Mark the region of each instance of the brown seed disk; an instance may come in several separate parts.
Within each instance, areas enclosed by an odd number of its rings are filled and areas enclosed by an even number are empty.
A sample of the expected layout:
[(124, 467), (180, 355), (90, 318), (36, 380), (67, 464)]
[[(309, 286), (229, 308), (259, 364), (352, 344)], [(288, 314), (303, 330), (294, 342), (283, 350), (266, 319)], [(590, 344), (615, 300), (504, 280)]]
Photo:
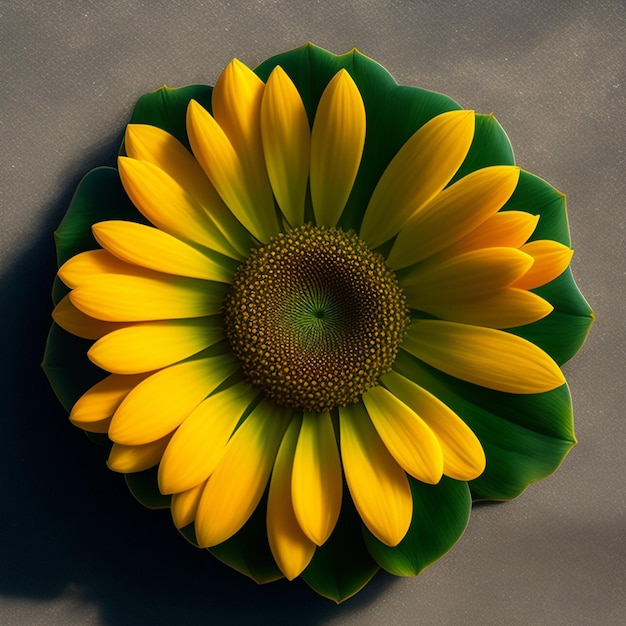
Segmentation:
[(357, 402), (363, 393), (377, 384), (381, 375), (390, 370), (409, 322), (405, 299), (394, 274), (385, 264), (383, 257), (371, 251), (354, 233), (332, 228), (306, 225), (275, 237), (265, 246), (254, 251), (238, 270), (225, 300), (224, 317), (227, 338), (248, 380), (278, 404), (309, 412), (322, 412)]

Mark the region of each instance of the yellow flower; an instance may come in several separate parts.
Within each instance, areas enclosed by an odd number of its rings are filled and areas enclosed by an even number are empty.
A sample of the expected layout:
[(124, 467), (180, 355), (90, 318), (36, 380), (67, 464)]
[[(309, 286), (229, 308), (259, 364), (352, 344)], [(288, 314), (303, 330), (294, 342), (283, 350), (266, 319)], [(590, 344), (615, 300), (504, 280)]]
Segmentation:
[(172, 517), (179, 529), (193, 523), (198, 545), (211, 548), (229, 539), (245, 525), (267, 490), (266, 531), (274, 560), (287, 579), (299, 576), (334, 531), (344, 499), (350, 498), (368, 530), (385, 546), (399, 545), (414, 518), (410, 479), (435, 486), (444, 477), (470, 482), (484, 472), (485, 456), (481, 443), (462, 418), (421, 383), (415, 361), (468, 383), (511, 394), (541, 394), (565, 383), (558, 365), (537, 345), (505, 330), (544, 319), (553, 307), (532, 290), (553, 280), (567, 268), (572, 250), (552, 240), (529, 241), (539, 217), (520, 211), (501, 211), (517, 187), (521, 171), (513, 165), (486, 166), (454, 180), (473, 143), (476, 117), (473, 111), (455, 110), (438, 114), (414, 132), (390, 160), (361, 213), (357, 231), (343, 227), (342, 214), (352, 192), (369, 135), (368, 111), (350, 72), (341, 68), (325, 86), (310, 125), (301, 95), (287, 73), (277, 65), (265, 82), (236, 59), (223, 72), (212, 91), (212, 114), (192, 99), (187, 110), (186, 128), (191, 152), (166, 130), (143, 124), (129, 124), (118, 166), (123, 188), (148, 223), (108, 220), (92, 225), (99, 249), (79, 253), (61, 266), (58, 277), (72, 290), (55, 308), (54, 321), (71, 333), (94, 341), (87, 356), (108, 374), (73, 405), (70, 421), (87, 431), (107, 433), (113, 444), (107, 465), (116, 471), (132, 474), (157, 465), (160, 493), (171, 494)]

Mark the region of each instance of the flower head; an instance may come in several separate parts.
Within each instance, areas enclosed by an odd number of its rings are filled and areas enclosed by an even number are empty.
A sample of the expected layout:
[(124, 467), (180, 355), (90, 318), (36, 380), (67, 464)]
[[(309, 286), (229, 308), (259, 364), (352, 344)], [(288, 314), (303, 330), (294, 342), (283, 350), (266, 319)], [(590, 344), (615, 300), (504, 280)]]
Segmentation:
[[(379, 566), (399, 575), (416, 574), (456, 542), (469, 516), (471, 486), (476, 498), (510, 498), (554, 469), (574, 442), (566, 383), (557, 363), (579, 348), (591, 317), (567, 270), (571, 256), (562, 194), (514, 165), (507, 139), (494, 118), (463, 110), (442, 95), (398, 87), (381, 67), (357, 52), (337, 57), (310, 45), (274, 58), (253, 71), (235, 60), (225, 69), (214, 87), (156, 91), (140, 101), (126, 135), (117, 170), (98, 169), (85, 179), (57, 236), (61, 263), (54, 320), (65, 332), (52, 328), (45, 365), (53, 384), (70, 409), (70, 421), (89, 432), (106, 434), (112, 443), (108, 467), (127, 474), (130, 487), (144, 503), (170, 505), (174, 522), (190, 540), (258, 580), (302, 576), (315, 590), (340, 600), (359, 590)], [(68, 366), (59, 367), (59, 345), (73, 341), (95, 367), (66, 393)], [(107, 199), (97, 196), (107, 182), (115, 184)]]

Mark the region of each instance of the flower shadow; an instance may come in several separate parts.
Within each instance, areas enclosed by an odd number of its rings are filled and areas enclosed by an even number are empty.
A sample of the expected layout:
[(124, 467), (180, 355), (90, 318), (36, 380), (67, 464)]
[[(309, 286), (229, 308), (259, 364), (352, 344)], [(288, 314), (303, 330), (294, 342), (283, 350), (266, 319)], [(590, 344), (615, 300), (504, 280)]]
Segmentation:
[[(5, 412), (0, 423), (0, 474), (3, 478), (4, 504), (0, 509), (0, 596), (55, 602), (59, 597), (78, 606), (96, 606), (103, 624), (229, 623), (319, 624), (334, 616), (361, 610), (392, 582), (392, 577), (380, 573), (365, 592), (337, 608), (331, 601), (318, 597), (301, 581), (260, 586), (225, 566), (208, 554), (186, 543), (173, 526), (168, 511), (147, 511), (131, 497), (122, 478), (105, 467), (105, 453), (68, 422), (40, 367), (52, 308), (50, 292), (56, 266), (52, 233), (64, 214), (78, 180), (74, 173), (85, 171), (85, 160), (69, 167), (68, 185), (47, 208), (45, 218), (31, 242), (2, 273), (0, 284), (4, 305), (0, 313), (0, 347), (5, 363), (0, 383)], [(87, 167), (113, 161), (115, 139), (87, 162)]]

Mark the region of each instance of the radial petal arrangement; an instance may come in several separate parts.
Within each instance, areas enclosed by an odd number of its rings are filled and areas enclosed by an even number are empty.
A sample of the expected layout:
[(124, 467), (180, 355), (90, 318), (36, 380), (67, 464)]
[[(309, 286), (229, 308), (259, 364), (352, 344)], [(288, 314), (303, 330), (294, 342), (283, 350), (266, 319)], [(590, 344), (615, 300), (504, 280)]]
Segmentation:
[[(236, 59), (224, 70), (213, 90), (200, 86), (149, 93), (137, 105), (115, 170), (96, 169), (84, 179), (57, 234), (59, 264), (53, 321), (43, 366), (74, 424), (109, 444), (109, 469), (126, 474), (130, 489), (145, 505), (170, 507), (174, 523), (187, 539), (260, 582), (300, 576), (318, 592), (340, 602), (358, 591), (380, 566), (395, 574), (416, 574), (456, 543), (469, 517), (471, 497), (507, 499), (554, 470), (574, 443), (568, 390), (559, 365), (581, 346), (593, 317), (567, 269), (572, 255), (563, 195), (514, 164), (506, 136), (493, 117), (462, 109), (443, 95), (398, 87), (382, 67), (355, 50), (341, 57), (309, 45), (268, 60), (253, 71)], [(525, 446), (525, 459), (504, 458), (517, 437)], [(406, 97), (415, 113), (404, 115)]]

